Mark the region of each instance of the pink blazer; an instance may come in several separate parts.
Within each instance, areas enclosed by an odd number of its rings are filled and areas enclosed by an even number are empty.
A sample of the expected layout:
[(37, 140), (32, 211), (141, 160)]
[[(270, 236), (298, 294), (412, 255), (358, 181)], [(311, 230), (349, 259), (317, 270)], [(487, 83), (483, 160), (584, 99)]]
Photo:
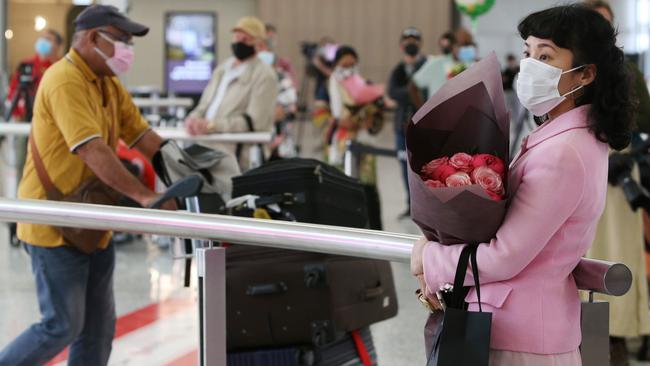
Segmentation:
[[(511, 165), (509, 181), (511, 196), (510, 206), (504, 221), (494, 239), (479, 246), (477, 257), (481, 286), (483, 311), (493, 312), (491, 342), (492, 349), (543, 354), (563, 353), (576, 350), (581, 342), (580, 323), (580, 301), (576, 285), (571, 273), (594, 239), (597, 222), (604, 209), (607, 185), (608, 145), (597, 140), (587, 127), (589, 106), (581, 106), (570, 111), (535, 130), (524, 143), (520, 154)], [(425, 280), (430, 290), (438, 289), (440, 285), (453, 282), (455, 268), (463, 245), (445, 246), (431, 241), (425, 248), (423, 254)], [(471, 310), (478, 310), (476, 291), (472, 288), (466, 298)], [(466, 286), (473, 285), (470, 271), (466, 278)]]

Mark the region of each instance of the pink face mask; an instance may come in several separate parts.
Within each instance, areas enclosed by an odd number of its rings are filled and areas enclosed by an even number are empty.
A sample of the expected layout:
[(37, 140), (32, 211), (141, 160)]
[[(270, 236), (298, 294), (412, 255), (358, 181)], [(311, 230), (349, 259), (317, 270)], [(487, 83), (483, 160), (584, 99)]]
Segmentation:
[(95, 51), (99, 53), (104, 59), (107, 65), (113, 72), (117, 76), (121, 75), (129, 71), (134, 61), (134, 52), (132, 46), (127, 45), (123, 42), (112, 40), (107, 36), (100, 32), (99, 34), (114, 45), (114, 53), (113, 57), (109, 57), (95, 46)]

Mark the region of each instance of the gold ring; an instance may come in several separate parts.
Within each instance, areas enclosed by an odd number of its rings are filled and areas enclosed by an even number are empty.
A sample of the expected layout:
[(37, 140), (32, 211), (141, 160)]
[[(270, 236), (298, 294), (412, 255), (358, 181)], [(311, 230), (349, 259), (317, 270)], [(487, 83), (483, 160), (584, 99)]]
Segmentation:
[(416, 289), (416, 295), (421, 304), (430, 311), (433, 312), (436, 310), (432, 305), (424, 294), (424, 292), (423, 294), (419, 288), (417, 291)]

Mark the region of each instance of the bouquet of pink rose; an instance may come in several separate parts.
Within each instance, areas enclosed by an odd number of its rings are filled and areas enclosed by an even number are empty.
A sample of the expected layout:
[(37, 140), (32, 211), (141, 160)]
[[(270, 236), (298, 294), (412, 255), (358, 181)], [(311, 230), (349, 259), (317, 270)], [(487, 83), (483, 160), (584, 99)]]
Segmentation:
[(509, 120), (506, 110), (499, 65), (493, 53), (446, 83), (417, 111), (407, 128), (406, 138), (411, 209), (411, 217), (427, 238), (445, 244), (478, 243), (492, 240), (505, 215), (508, 200), (507, 181), (507, 168), (505, 162), (509, 161)]
[(473, 156), (465, 153), (457, 153), (450, 157), (443, 157), (435, 159), (423, 166), (421, 170), (421, 177), (429, 188), (434, 189), (445, 187), (457, 187), (468, 186), (474, 184), (481, 186), (490, 197), (496, 201), (501, 201), (504, 197), (505, 192), (504, 185), (505, 175), (506, 169), (503, 161), (496, 156), (489, 154), (477, 154)]

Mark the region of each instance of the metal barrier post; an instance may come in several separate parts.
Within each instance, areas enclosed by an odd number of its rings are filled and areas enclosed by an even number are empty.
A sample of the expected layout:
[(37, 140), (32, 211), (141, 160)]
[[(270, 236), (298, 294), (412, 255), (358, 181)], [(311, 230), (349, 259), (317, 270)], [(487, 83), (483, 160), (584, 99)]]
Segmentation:
[(198, 276), (199, 312), (199, 366), (226, 366), (227, 359), (226, 354), (226, 286), (225, 249), (221, 247), (211, 247), (199, 248), (196, 252)]
[(344, 157), (344, 171), (346, 175), (355, 178), (359, 178), (360, 154), (353, 149), (354, 141), (347, 141), (346, 146)]
[(580, 346), (580, 350), (583, 366), (609, 366), (610, 347), (609, 340), (609, 302), (605, 301), (594, 301), (593, 296), (593, 291), (589, 291), (589, 301), (581, 303), (581, 328), (582, 338)]

